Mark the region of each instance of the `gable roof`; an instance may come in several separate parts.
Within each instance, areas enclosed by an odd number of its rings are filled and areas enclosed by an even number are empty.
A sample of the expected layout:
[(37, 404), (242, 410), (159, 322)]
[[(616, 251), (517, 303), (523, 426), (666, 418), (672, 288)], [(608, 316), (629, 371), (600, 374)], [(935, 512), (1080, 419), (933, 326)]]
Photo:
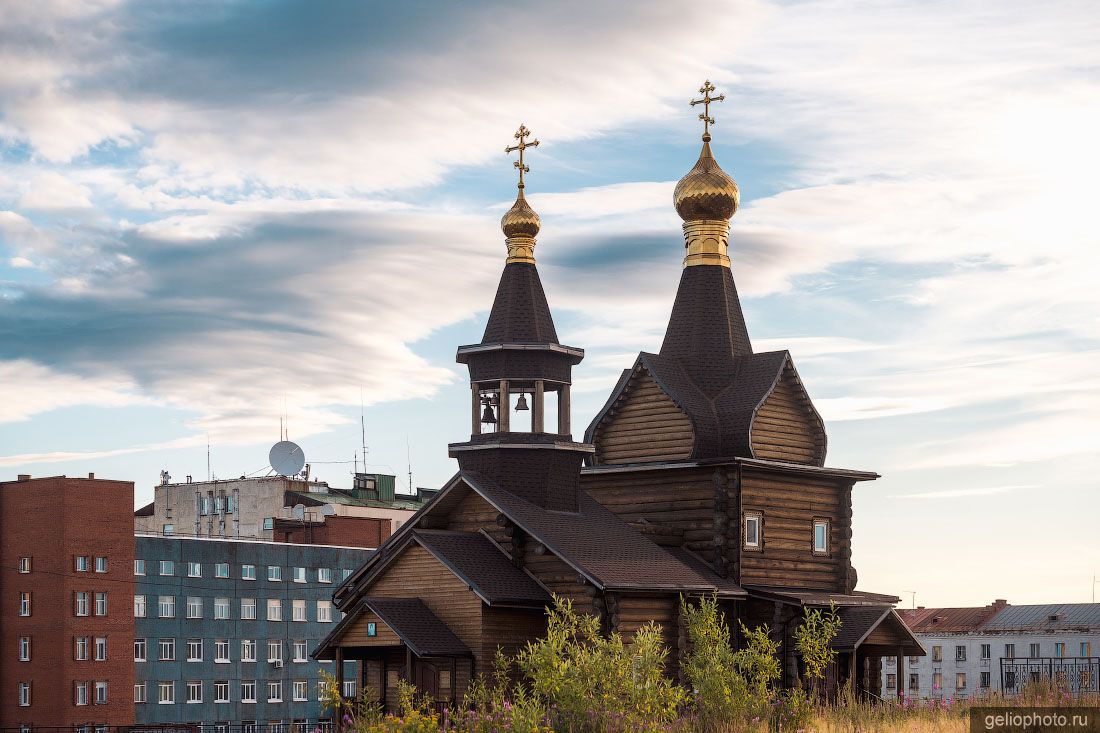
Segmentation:
[(515, 566), (499, 547), (483, 534), (477, 533), (417, 529), (413, 534), (413, 539), (426, 549), (491, 606), (512, 606), (536, 608), (544, 608), (553, 602), (550, 594), (529, 575)]
[(362, 606), (373, 612), (394, 631), (409, 648), (418, 656), (472, 656), (469, 649), (419, 598), (394, 598), (366, 597), (361, 600)]
[[(585, 442), (594, 443), (598, 427), (608, 416), (633, 379), (644, 369), (650, 374), (658, 386), (687, 416), (694, 428), (694, 443), (691, 459), (740, 457), (755, 458), (751, 440), (751, 427), (757, 412), (782, 378), (785, 369), (790, 368), (804, 392), (788, 351), (784, 350), (731, 356), (726, 361), (719, 386), (717, 374), (709, 377), (710, 389), (705, 388), (692, 377), (686, 364), (681, 358), (643, 352), (639, 354), (632, 369), (624, 371), (605, 404), (589, 425), (585, 433)], [(823, 428), (824, 422), (811, 404), (812, 416)]]
[(830, 643), (830, 647), (837, 651), (854, 651), (863, 644), (875, 629), (884, 625), (889, 628), (896, 640), (896, 645), (902, 648), (905, 655), (922, 657), (925, 653), (923, 647), (903, 621), (892, 608), (872, 607), (848, 607), (838, 608), (837, 614), (841, 621), (841, 626), (836, 636)]

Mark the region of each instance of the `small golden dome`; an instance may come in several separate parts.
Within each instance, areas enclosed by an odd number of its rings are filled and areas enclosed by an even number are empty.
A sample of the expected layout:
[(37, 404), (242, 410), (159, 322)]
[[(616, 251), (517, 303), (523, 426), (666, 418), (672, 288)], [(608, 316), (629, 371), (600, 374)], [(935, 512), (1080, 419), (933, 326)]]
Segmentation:
[(534, 237), (538, 234), (540, 227), (540, 219), (538, 215), (530, 206), (526, 200), (522, 188), (520, 188), (515, 203), (502, 218), (501, 223), (502, 230), (506, 237)]
[(681, 218), (685, 221), (714, 220), (729, 220), (735, 213), (739, 205), (739, 190), (733, 179), (721, 169), (710, 150), (709, 135), (706, 135), (698, 161), (692, 169), (677, 183), (674, 193), (674, 205)]

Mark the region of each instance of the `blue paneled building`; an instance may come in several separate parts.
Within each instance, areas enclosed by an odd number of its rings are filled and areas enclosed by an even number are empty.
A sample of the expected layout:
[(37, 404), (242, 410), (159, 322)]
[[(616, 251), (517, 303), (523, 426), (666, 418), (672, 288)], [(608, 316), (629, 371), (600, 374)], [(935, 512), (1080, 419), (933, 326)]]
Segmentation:
[[(332, 589), (368, 558), (371, 549), (244, 540), (137, 535), (134, 574), (135, 722), (140, 725), (158, 723), (198, 723), (211, 725), (214, 732), (223, 724), (266, 733), (296, 733), (326, 722), (317, 698), (321, 670), (333, 671), (333, 664), (312, 660), (310, 654), (341, 616), (331, 603)], [(353, 662), (345, 665), (344, 694), (355, 695), (359, 671)]]

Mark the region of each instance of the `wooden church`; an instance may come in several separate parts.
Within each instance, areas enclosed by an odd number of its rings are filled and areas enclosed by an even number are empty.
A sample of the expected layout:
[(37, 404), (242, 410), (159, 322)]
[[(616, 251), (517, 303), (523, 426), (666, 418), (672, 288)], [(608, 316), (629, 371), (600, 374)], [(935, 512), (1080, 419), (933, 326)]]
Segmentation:
[[(728, 257), (729, 222), (739, 206), (739, 189), (711, 155), (709, 131), (712, 85), (702, 87), (704, 140), (698, 161), (675, 187), (674, 206), (684, 222), (685, 264), (664, 339), (657, 353), (642, 352), (621, 377), (580, 443), (573, 440), (570, 419), (571, 369), (585, 356), (582, 349), (560, 344), (533, 255), (541, 221), (524, 197), (525, 150), (538, 144), (522, 125), (517, 133), (518, 198), (502, 220), (508, 256), (481, 343), (458, 348), (457, 360), (470, 370), (471, 439), (448, 447), (460, 469), (438, 494), (335, 591), (334, 602), (346, 614), (313, 654), (318, 659), (363, 660), (361, 685), (393, 707), (397, 679), (408, 679), (441, 703), (460, 699), (474, 675), (490, 671), (496, 649), (512, 654), (545, 631), (545, 610), (556, 593), (626, 637), (651, 620), (661, 625), (675, 666), (687, 643), (678, 618), (679, 599), (716, 594), (732, 625), (768, 625), (781, 645), (785, 685), (796, 684), (800, 670), (791, 635), (808, 607), (837, 606), (844, 625), (834, 644), (840, 657), (831, 674), (834, 685), (851, 679), (858, 691), (879, 695), (880, 659), (894, 656), (900, 681), (903, 659), (924, 652), (893, 608), (896, 597), (859, 591), (851, 557), (853, 485), (878, 478), (876, 473), (825, 467), (826, 431), (787, 351), (753, 352)], [(526, 425), (511, 424), (521, 414)]]

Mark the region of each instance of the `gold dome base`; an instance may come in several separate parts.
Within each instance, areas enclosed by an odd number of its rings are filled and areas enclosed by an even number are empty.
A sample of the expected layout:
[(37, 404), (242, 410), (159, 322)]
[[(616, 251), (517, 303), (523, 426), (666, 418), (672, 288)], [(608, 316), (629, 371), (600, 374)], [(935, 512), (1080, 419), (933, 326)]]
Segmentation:
[(728, 220), (696, 220), (683, 223), (686, 252), (683, 267), (702, 265), (717, 265), (730, 266), (731, 262), (728, 256), (729, 231), (730, 225)]

